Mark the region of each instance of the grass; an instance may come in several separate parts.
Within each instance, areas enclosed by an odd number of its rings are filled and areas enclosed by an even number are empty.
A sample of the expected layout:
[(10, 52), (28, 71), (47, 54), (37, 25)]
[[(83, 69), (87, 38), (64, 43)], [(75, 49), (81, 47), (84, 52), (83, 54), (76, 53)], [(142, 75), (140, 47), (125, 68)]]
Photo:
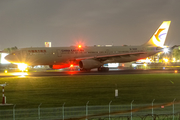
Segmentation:
[[(103, 75), (95, 76), (76, 76), (50, 77), (37, 77), (15, 78), (0, 78), (0, 84), (7, 82), (9, 85), (5, 87), (5, 95), (7, 99), (7, 103), (16, 104), (16, 108), (28, 108), (37, 107), (41, 103), (42, 103), (41, 107), (61, 107), (65, 101), (65, 106), (84, 106), (89, 100), (89, 105), (108, 105), (111, 100), (114, 101), (110, 104), (114, 105), (119, 104), (130, 104), (132, 100), (134, 100), (133, 104), (150, 104), (154, 98), (156, 103), (164, 103), (173, 101), (174, 98), (176, 98), (176, 101), (180, 100), (180, 74), (134, 74), (132, 75), (107, 75), (101, 76)], [(113, 97), (115, 96), (116, 83), (119, 93), (119, 97), (117, 98)]]

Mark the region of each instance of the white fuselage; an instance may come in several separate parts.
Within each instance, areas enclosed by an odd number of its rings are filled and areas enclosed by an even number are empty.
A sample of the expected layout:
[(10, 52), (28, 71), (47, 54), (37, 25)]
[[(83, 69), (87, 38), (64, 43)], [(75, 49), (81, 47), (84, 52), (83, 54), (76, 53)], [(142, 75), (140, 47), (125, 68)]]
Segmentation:
[(99, 59), (101, 60), (103, 64), (110, 63), (118, 62), (121, 63), (135, 61), (139, 59), (145, 58), (149, 56), (153, 55), (161, 51), (157, 47), (137, 46), (119, 46), (103, 47), (105, 46), (99, 47), (94, 46), (92, 47), (85, 47), (81, 48), (73, 47), (49, 47), (51, 48), (45, 47), (37, 47), (27, 48), (23, 48), (12, 53), (6, 58), (8, 61), (16, 63), (25, 63), (29, 65), (59, 65), (73, 61), (78, 64), (78, 61), (85, 59)]

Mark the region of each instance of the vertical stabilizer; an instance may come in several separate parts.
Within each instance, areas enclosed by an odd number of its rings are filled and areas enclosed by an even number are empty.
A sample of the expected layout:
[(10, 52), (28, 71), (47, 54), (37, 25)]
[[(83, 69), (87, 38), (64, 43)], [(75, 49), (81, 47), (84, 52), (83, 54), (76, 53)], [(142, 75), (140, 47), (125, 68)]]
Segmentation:
[(165, 42), (168, 31), (171, 21), (164, 21), (161, 25), (153, 35), (149, 41), (146, 43), (142, 45), (149, 46), (156, 46), (163, 47), (164, 43)]

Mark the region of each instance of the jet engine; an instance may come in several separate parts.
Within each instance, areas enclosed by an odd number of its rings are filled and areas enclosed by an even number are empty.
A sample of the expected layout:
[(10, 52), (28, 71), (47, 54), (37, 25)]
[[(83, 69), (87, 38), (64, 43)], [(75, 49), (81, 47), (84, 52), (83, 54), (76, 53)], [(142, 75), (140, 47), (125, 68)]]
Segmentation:
[(82, 60), (79, 62), (79, 66), (81, 69), (88, 70), (95, 68), (96, 68), (100, 67), (104, 64), (96, 60), (90, 59), (85, 59), (87, 60)]

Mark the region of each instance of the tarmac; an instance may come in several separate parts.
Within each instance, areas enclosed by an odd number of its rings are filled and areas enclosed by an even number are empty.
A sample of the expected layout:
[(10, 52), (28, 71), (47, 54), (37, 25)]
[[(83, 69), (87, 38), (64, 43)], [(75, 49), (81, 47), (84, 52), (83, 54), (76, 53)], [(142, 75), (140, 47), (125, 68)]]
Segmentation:
[(0, 77), (25, 77), (23, 76), (30, 77), (41, 77), (45, 76), (43, 77), (50, 76), (48, 77), (53, 76), (70, 76), (87, 75), (115, 75), (132, 74), (163, 74), (172, 73), (176, 74), (180, 73), (180, 70), (168, 70), (160, 69), (158, 70), (112, 70), (108, 72), (104, 72), (92, 71), (88, 72), (74, 71), (68, 71), (64, 72), (60, 71), (61, 72), (57, 71), (56, 72), (52, 71), (46, 71), (30, 72), (14, 72), (4, 73), (0, 73)]

